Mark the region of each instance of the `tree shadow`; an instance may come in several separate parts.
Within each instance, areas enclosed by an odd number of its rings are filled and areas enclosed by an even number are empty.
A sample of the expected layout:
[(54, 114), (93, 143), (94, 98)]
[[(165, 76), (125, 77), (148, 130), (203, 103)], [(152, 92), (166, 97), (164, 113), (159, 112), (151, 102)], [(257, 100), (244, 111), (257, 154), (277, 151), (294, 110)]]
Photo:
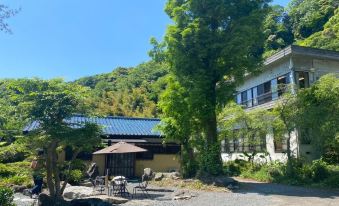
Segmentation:
[(241, 189), (233, 190), (231, 191), (234, 193), (239, 193), (243, 194), (254, 193), (270, 196), (268, 195), (294, 196), (295, 197), (309, 197), (328, 198), (335, 199), (333, 198), (339, 197), (339, 190), (337, 189), (323, 189), (309, 188), (298, 186), (293, 186), (273, 183), (269, 183), (249, 182), (239, 182), (239, 188)]

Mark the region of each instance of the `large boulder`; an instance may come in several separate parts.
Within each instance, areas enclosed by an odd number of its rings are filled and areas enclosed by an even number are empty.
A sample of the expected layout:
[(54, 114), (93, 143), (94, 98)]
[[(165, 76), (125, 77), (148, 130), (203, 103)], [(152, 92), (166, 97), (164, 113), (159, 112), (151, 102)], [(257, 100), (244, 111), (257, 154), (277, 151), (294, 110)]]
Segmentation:
[(188, 190), (180, 190), (176, 191), (173, 195), (173, 198), (171, 199), (176, 200), (188, 200), (192, 198), (193, 197), (197, 197), (197, 194), (195, 193), (193, 193)]
[(164, 176), (163, 173), (156, 173), (154, 179), (156, 181), (161, 181)]
[(152, 176), (152, 172), (153, 173), (151, 169), (152, 168), (145, 168), (144, 170), (144, 174), (147, 176)]
[(72, 186), (68, 187), (64, 190), (63, 197), (69, 199), (78, 199), (95, 195), (99, 194), (99, 192), (94, 190), (93, 188), (82, 186)]
[(124, 198), (111, 196), (103, 195), (97, 195), (99, 196), (94, 196), (86, 197), (82, 199), (75, 199), (71, 201), (71, 206), (108, 206), (112, 206), (112, 204), (122, 204), (127, 202), (129, 200)]
[(27, 190), (27, 187), (22, 185), (13, 185), (12, 188), (14, 191), (14, 192), (18, 193), (16, 192), (20, 192), (20, 193), (24, 191), (26, 188)]
[(41, 193), (38, 198), (39, 199), (38, 203), (40, 203), (37, 205), (42, 206), (70, 206), (70, 203), (65, 200), (61, 199), (56, 202), (55, 199), (48, 195), (44, 193)]
[(32, 199), (32, 198), (21, 193), (16, 193), (14, 194), (14, 198), (13, 200), (15, 205), (36, 205), (37, 201), (37, 199)]
[(91, 183), (88, 179), (87, 181), (80, 182), (79, 185), (82, 186), (89, 187), (93, 187), (92, 181)]

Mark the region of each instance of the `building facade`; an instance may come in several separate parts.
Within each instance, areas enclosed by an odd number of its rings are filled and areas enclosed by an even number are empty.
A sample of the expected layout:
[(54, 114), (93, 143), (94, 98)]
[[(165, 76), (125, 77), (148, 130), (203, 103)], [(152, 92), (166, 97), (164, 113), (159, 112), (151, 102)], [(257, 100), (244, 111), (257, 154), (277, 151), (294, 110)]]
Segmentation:
[[(102, 147), (93, 148), (93, 152), (119, 142), (124, 142), (135, 145), (147, 150), (148, 152), (116, 154), (94, 154), (86, 152), (80, 153), (77, 158), (96, 163), (99, 171), (99, 175), (108, 175), (113, 176), (122, 175), (127, 177), (140, 176), (143, 174), (144, 168), (150, 168), (156, 172), (166, 172), (179, 171), (180, 167), (180, 145), (174, 142), (168, 142), (163, 145), (163, 137), (160, 132), (155, 129), (160, 122), (160, 119), (154, 118), (115, 117), (88, 117), (80, 115), (76, 115), (66, 121), (75, 125), (82, 124), (87, 122), (96, 124), (102, 128)], [(69, 148), (65, 148), (64, 151), (58, 154), (58, 161), (61, 162), (70, 160), (72, 156), (72, 150)], [(39, 123), (35, 121), (24, 128), (24, 134), (28, 133), (38, 128), (39, 127)]]
[[(251, 75), (247, 76), (243, 84), (238, 86), (236, 89), (237, 92), (235, 97), (237, 104), (242, 105), (247, 111), (258, 108), (265, 109), (272, 109), (283, 94), (288, 89), (293, 89), (292, 93), (297, 92), (298, 89), (306, 88), (310, 86), (322, 76), (329, 73), (334, 73), (339, 74), (339, 52), (291, 45), (266, 59), (263, 70), (259, 75)], [(222, 142), (222, 160), (226, 161), (244, 158), (243, 153), (253, 151), (253, 147), (257, 151), (267, 152), (269, 160), (273, 160), (286, 161), (287, 158), (285, 152), (287, 146), (285, 141), (276, 141), (272, 134), (267, 134), (259, 145), (246, 145), (245, 141), (238, 140)], [(299, 131), (295, 130), (292, 135), (291, 144), (291, 150), (294, 156), (301, 156), (309, 160), (313, 159), (312, 149), (308, 141), (306, 136)], [(255, 159), (260, 159), (263, 153), (258, 153)], [(289, 87), (292, 83), (293, 87)]]

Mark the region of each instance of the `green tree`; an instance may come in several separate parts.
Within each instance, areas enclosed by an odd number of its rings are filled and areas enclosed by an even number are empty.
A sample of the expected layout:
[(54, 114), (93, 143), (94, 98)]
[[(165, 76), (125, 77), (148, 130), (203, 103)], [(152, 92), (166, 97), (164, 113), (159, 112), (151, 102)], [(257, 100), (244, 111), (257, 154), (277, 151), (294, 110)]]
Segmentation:
[[(83, 102), (87, 91), (84, 87), (68, 84), (59, 79), (55, 79), (47, 81), (38, 79), (28, 80), (23, 80), (18, 80), (9, 85), (9, 89), (13, 91), (12, 100), (17, 102), (21, 112), (34, 121), (39, 122), (39, 128), (35, 131), (31, 135), (35, 142), (46, 151), (45, 160), (46, 165), (47, 183), (50, 195), (54, 198), (57, 206), (58, 200), (62, 198), (62, 194), (68, 180), (67, 176), (64, 185), (60, 186), (60, 171), (57, 159), (59, 150), (67, 146), (71, 146), (75, 152), (74, 153), (73, 160), (79, 152), (85, 150), (91, 150), (96, 145), (100, 143), (100, 130), (97, 125), (87, 123), (75, 125), (65, 121), (70, 118), (76, 113), (85, 113)], [(68, 169), (71, 170), (71, 162)]]
[(292, 160), (294, 158), (292, 148), (291, 150), (291, 145), (292, 133), (296, 131), (297, 124), (300, 112), (296, 97), (293, 93), (288, 92), (283, 95), (279, 100), (277, 104), (273, 110), (274, 117), (272, 121), (273, 134), (275, 139), (285, 140), (286, 135), (286, 143), (287, 149), (286, 147), (287, 163), (287, 175), (291, 176), (294, 174)]
[(323, 49), (327, 49), (332, 50), (339, 51), (339, 9), (336, 9), (335, 14), (335, 15), (330, 18), (324, 26), (323, 30), (312, 34), (312, 35), (305, 39), (297, 42), (298, 45), (305, 46), (313, 47)]
[(10, 18), (18, 13), (20, 11), (17, 9), (11, 9), (6, 6), (2, 4), (0, 4), (0, 31), (2, 31), (6, 33), (10, 33), (11, 34), (12, 32), (7, 22), (5, 21), (9, 18)]
[(195, 122), (194, 118), (191, 118), (190, 114), (192, 113), (192, 107), (190, 107), (187, 96), (188, 96), (187, 90), (178, 83), (173, 76), (167, 76), (167, 89), (163, 92), (161, 96), (161, 100), (158, 105), (161, 109), (162, 114), (164, 114), (161, 119), (162, 123), (159, 125), (159, 129), (165, 134), (165, 141), (177, 141), (181, 146), (181, 172), (184, 178), (195, 176), (197, 168), (197, 164), (196, 160), (194, 156), (193, 150), (196, 145), (196, 142), (193, 136), (197, 136), (197, 134), (193, 135), (194, 130)]
[[(236, 139), (244, 141), (249, 147), (256, 145), (260, 145), (266, 137), (266, 134), (272, 132), (272, 127), (271, 125), (273, 117), (272, 113), (266, 110), (257, 109), (249, 111), (245, 111), (242, 106), (237, 104), (233, 102), (229, 102), (224, 108), (218, 117), (219, 139), (222, 141), (232, 141)], [(257, 153), (256, 148), (252, 148), (250, 153), (244, 152), (250, 162), (253, 162), (254, 157)]]
[(307, 138), (311, 140), (311, 145), (313, 145), (315, 153), (320, 157), (322, 155), (331, 163), (339, 163), (339, 140), (338, 136), (339, 132), (339, 79), (333, 74), (327, 74), (320, 78), (315, 84), (308, 88), (299, 92), (297, 96), (297, 103), (300, 111), (298, 125), (302, 129), (308, 131), (308, 136)]
[[(166, 58), (170, 65), (170, 72), (181, 87), (185, 90), (187, 95), (185, 98), (190, 109), (190, 113), (185, 113), (182, 115), (189, 115), (185, 119), (189, 118), (194, 119), (194, 130), (191, 135), (195, 135), (202, 136), (204, 141), (203, 146), (200, 151), (202, 157), (207, 157), (203, 154), (207, 154), (209, 157), (200, 162), (201, 171), (211, 174), (218, 174), (221, 170), (221, 166), (220, 147), (217, 140), (217, 122), (216, 118), (218, 106), (224, 103), (218, 100), (225, 100), (218, 95), (225, 91), (229, 92), (233, 89), (231, 82), (232, 78), (237, 84), (241, 81), (245, 73), (254, 71), (260, 65), (263, 49), (264, 37), (262, 34), (263, 22), (268, 6), (268, 0), (250, 1), (244, 1), (230, 0), (226, 1), (216, 0), (207, 0), (203, 1), (191, 0), (169, 0), (166, 6), (165, 10), (174, 23), (168, 27), (165, 38), (166, 46)], [(164, 118), (170, 117), (171, 113), (163, 113)], [(185, 125), (180, 125), (180, 127), (185, 127)]]
[(292, 0), (288, 7), (288, 13), (291, 19), (293, 30), (294, 35), (296, 39), (304, 39), (316, 32), (323, 30), (323, 27), (325, 24), (334, 14), (335, 9), (338, 8), (338, 1), (336, 0)]
[(265, 42), (265, 52), (264, 57), (268, 57), (278, 50), (283, 48), (293, 43), (294, 41), (294, 36), (292, 30), (292, 26), (290, 20), (290, 18), (288, 14), (282, 6), (281, 6), (276, 5), (271, 7), (270, 11), (265, 19), (264, 24), (264, 34), (266, 39)]

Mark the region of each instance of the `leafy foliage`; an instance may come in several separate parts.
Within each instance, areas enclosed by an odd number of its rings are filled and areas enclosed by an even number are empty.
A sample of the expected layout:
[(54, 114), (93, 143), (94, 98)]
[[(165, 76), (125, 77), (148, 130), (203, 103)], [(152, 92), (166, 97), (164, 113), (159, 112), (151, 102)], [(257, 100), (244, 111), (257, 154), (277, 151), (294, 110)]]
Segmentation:
[(294, 175), (289, 175), (287, 170), (288, 166), (284, 163), (278, 162), (272, 162), (265, 164), (250, 163), (243, 160), (238, 160), (227, 162), (224, 166), (224, 170), (225, 174), (239, 176), (265, 182), (272, 182), (288, 184), (295, 185), (304, 185), (318, 187), (325, 187), (338, 188), (339, 171), (339, 167), (336, 165), (330, 165), (326, 163), (322, 159), (316, 160), (311, 163), (304, 163), (298, 160), (293, 160), (293, 171), (295, 171)]
[(4, 187), (0, 187), (0, 205), (3, 206), (14, 206), (13, 200), (14, 198), (14, 192), (9, 188)]
[(318, 152), (318, 158), (321, 155), (325, 155), (325, 159), (332, 163), (338, 163), (339, 157), (338, 151), (339, 145), (338, 133), (339, 123), (339, 85), (339, 81), (334, 74), (327, 74), (319, 79), (316, 83), (309, 88), (299, 92), (297, 96), (297, 103), (300, 111), (298, 116), (299, 116), (297, 124), (302, 128), (310, 130), (309, 137), (311, 139), (311, 143), (314, 147), (315, 151)]
[(154, 117), (158, 115), (156, 107), (159, 95), (165, 86), (165, 83), (162, 78), (167, 74), (167, 65), (163, 63), (159, 63), (151, 61), (139, 65), (133, 68), (116, 68), (113, 72), (89, 77), (81, 78), (75, 82), (91, 88), (90, 97), (86, 100), (95, 115), (103, 115), (126, 116), (149, 117)]
[(335, 0), (292, 0), (286, 9), (280, 6), (272, 6), (271, 10), (268, 16), (266, 17), (264, 26), (265, 30), (264, 34), (266, 39), (265, 44), (265, 57), (269, 56), (275, 52), (291, 44), (295, 44), (303, 46), (308, 46), (318, 48), (334, 50), (338, 51), (339, 47), (338, 40), (338, 10), (339, 3)]
[(314, 48), (327, 49), (337, 51), (339, 51), (339, 9), (336, 9), (335, 14), (335, 15), (330, 18), (324, 26), (324, 29), (315, 33), (314, 33), (306, 39), (298, 42), (299, 45), (303, 46), (316, 47)]
[(12, 17), (18, 13), (19, 11), (19, 9), (11, 9), (6, 6), (2, 4), (0, 4), (0, 31), (2, 31), (6, 33), (10, 33), (11, 34), (12, 32), (9, 26), (6, 22), (7, 19)]
[[(57, 152), (59, 148), (64, 148), (68, 146), (72, 147), (74, 154), (72, 160), (74, 160), (77, 154), (81, 151), (86, 151), (90, 150), (96, 145), (100, 143), (100, 128), (96, 125), (88, 123), (78, 124), (74, 125), (65, 120), (70, 118), (76, 113), (85, 113), (84, 99), (87, 93), (86, 88), (78, 85), (65, 83), (61, 80), (55, 79), (49, 81), (37, 79), (29, 80), (25, 79), (21, 79), (11, 83), (8, 87), (12, 93), (12, 101), (18, 102), (18, 106), (26, 116), (39, 123), (39, 128), (33, 132), (31, 136), (41, 149), (42, 147), (45, 151), (45, 159), (47, 179), (47, 183), (49, 190), (51, 196), (57, 200), (60, 198), (68, 180), (67, 176), (61, 188), (60, 183), (60, 172), (57, 160)], [(71, 161), (69, 165), (69, 171), (71, 168)]]
[(334, 14), (335, 9), (339, 6), (337, 0), (306, 0), (302, 1), (298, 0), (292, 0), (289, 5), (288, 12), (291, 19), (292, 28), (294, 35), (297, 39), (304, 39), (316, 32), (323, 30), (323, 27), (325, 24)]
[[(216, 154), (209, 154), (209, 158), (200, 161), (200, 168), (206, 172), (213, 174), (221, 170), (221, 166), (217, 170), (211, 165), (221, 165), (220, 148), (217, 142), (217, 134), (216, 115), (218, 106), (222, 105), (232, 92), (234, 87), (230, 80), (233, 79), (240, 82), (245, 73), (254, 71), (260, 65), (263, 48), (262, 21), (265, 15), (268, 1), (221, 1), (217, 0), (201, 1), (190, 0), (184, 1), (168, 0), (165, 10), (174, 23), (168, 27), (165, 38), (166, 49), (164, 50), (166, 59), (170, 66), (170, 73), (173, 78), (171, 83), (175, 86), (168, 86), (167, 90), (180, 90), (181, 94), (185, 94), (184, 101), (180, 102), (175, 95), (173, 101), (180, 104), (178, 106), (164, 103), (160, 105), (165, 121), (164, 127), (170, 127), (164, 130), (166, 135), (171, 135), (165, 131), (170, 131), (174, 128), (184, 128), (189, 124), (193, 130), (185, 130), (186, 139), (194, 138), (200, 145), (201, 158), (210, 151)], [(174, 94), (174, 91), (167, 91), (167, 94)], [(186, 124), (184, 120), (191, 119)], [(186, 112), (180, 114), (181, 110)]]

